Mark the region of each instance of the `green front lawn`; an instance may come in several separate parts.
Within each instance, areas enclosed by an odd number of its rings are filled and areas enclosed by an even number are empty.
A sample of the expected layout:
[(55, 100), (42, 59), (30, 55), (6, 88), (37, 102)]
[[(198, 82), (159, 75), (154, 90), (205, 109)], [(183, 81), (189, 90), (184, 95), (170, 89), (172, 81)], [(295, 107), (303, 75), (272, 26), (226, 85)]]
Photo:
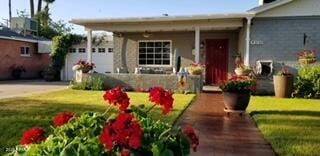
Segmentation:
[[(61, 112), (68, 111), (79, 113), (86, 111), (91, 111), (104, 112), (109, 104), (103, 101), (102, 95), (103, 97), (104, 92), (98, 91), (87, 91), (67, 90), (21, 98), (15, 98), (4, 100), (0, 100), (0, 156), (8, 148), (13, 148), (17, 143), (18, 145), (24, 131), (32, 127), (37, 126), (44, 127), (48, 132), (50, 129), (50, 125), (52, 125), (52, 121), (57, 114)], [(169, 116), (163, 117), (161, 108), (157, 107), (151, 113), (154, 118), (173, 124), (175, 121), (190, 103), (191, 103), (195, 96), (191, 94), (187, 95), (178, 94), (174, 96), (174, 110), (167, 115)], [(144, 93), (128, 93), (131, 104), (139, 105), (140, 104), (147, 104), (148, 107), (152, 106), (148, 99), (148, 94)]]
[(320, 149), (320, 100), (296, 99), (278, 99), (270, 97), (253, 97), (252, 101), (248, 109), (265, 137), (272, 145), (277, 154), (281, 156), (304, 155), (309, 156), (315, 155), (319, 155)]

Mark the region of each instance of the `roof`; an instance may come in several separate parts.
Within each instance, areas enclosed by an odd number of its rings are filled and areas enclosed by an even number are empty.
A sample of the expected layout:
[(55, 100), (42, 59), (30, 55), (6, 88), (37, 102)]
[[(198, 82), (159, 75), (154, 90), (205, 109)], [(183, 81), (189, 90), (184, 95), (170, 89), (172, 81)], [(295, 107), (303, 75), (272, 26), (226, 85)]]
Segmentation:
[(262, 5), (251, 9), (247, 11), (249, 13), (256, 14), (267, 11), (280, 6), (287, 4), (295, 0), (276, 0), (276, 1)]
[(31, 35), (23, 35), (11, 30), (12, 29), (10, 29), (6, 27), (0, 26), (0, 38), (6, 39), (17, 40), (29, 42), (47, 41), (51, 41), (50, 40), (42, 37), (38, 37)]
[(83, 25), (81, 24), (100, 23), (128, 23), (133, 22), (131, 23), (138, 22), (161, 22), (180, 21), (200, 20), (220, 19), (221, 19), (244, 18), (252, 15), (251, 14), (246, 12), (244, 13), (240, 13), (222, 14), (218, 14), (200, 15), (180, 16), (166, 16), (146, 17), (139, 17), (119, 18), (110, 18), (90, 19), (73, 19), (69, 22), (76, 24)]
[(218, 14), (199, 15), (181, 16), (169, 16), (147, 17), (140, 17), (118, 18), (107, 18), (85, 19), (72, 19), (70, 22), (74, 24), (82, 25), (83, 26), (87, 26), (91, 24), (97, 24), (95, 23), (103, 24), (107, 23), (112, 25), (113, 24), (123, 24), (147, 22), (169, 22), (190, 21), (210, 20), (229, 19), (239, 19), (243, 18), (254, 17), (255, 15), (272, 9), (289, 3), (295, 1), (293, 0), (276, 0), (276, 1), (256, 7), (242, 13)]

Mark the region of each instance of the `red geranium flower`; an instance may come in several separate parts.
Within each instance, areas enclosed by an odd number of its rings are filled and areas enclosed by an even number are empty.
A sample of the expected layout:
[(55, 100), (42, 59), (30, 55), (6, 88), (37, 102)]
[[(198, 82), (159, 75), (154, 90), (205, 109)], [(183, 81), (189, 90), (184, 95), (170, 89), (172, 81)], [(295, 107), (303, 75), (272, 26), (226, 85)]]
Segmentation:
[(125, 111), (129, 105), (130, 104), (129, 101), (130, 100), (127, 94), (119, 87), (106, 91), (106, 93), (104, 95), (104, 100), (109, 102), (109, 104), (117, 105), (118, 103), (120, 106), (120, 108), (118, 108), (122, 111)]
[(36, 127), (32, 128), (25, 132), (23, 135), (21, 142), (22, 145), (35, 144), (40, 143), (44, 141), (46, 139), (44, 133), (45, 135), (45, 131), (41, 128)]
[(112, 136), (111, 137), (112, 128), (109, 124), (108, 126), (105, 126), (105, 127), (101, 136), (100, 135), (100, 140), (105, 147), (106, 148), (110, 150), (112, 150), (114, 146), (113, 140), (114, 140)]
[(126, 149), (122, 149), (121, 154), (121, 156), (130, 156), (130, 151)]
[(199, 139), (195, 133), (194, 129), (192, 127), (188, 127), (184, 129), (184, 133), (187, 137), (188, 136), (190, 142), (192, 146), (193, 151), (195, 152), (197, 151), (197, 147), (199, 144)]
[(64, 112), (59, 114), (58, 114), (54, 120), (54, 125), (58, 127), (59, 126), (61, 126), (67, 123), (73, 118), (75, 114), (72, 112)]
[(116, 146), (127, 149), (137, 149), (141, 147), (142, 130), (141, 126), (137, 120), (133, 120), (133, 115), (131, 114), (121, 113), (115, 121), (106, 125), (101, 136), (100, 135), (100, 140), (105, 147), (109, 150), (111, 150)]
[(156, 104), (161, 105), (163, 108), (163, 114), (167, 114), (172, 110), (173, 106), (173, 102), (174, 100), (172, 96), (173, 94), (170, 92), (166, 90), (161, 87), (155, 87), (153, 88), (152, 88), (149, 95), (150, 101), (155, 103)]

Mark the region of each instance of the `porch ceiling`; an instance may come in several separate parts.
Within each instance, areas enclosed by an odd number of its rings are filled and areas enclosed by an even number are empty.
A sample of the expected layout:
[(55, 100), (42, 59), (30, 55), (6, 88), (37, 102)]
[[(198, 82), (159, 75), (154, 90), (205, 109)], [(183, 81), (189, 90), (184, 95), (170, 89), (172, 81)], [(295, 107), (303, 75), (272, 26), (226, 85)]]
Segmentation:
[(142, 32), (149, 31), (147, 32), (176, 31), (194, 31), (196, 27), (201, 29), (199, 30), (234, 30), (243, 27), (243, 21), (247, 14), (231, 14), (233, 15), (229, 15), (193, 16), (164, 17), (142, 18), (137, 18), (115, 19), (75, 19), (70, 22), (72, 23), (81, 25), (89, 29), (94, 30), (100, 30), (112, 32)]

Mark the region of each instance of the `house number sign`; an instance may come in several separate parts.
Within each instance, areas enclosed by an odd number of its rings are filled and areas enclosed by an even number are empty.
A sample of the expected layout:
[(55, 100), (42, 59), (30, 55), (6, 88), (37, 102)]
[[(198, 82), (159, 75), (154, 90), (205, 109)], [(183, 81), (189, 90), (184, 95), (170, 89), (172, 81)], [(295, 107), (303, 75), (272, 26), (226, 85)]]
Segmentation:
[(265, 43), (261, 40), (251, 40), (250, 43), (252, 45), (263, 45)]

